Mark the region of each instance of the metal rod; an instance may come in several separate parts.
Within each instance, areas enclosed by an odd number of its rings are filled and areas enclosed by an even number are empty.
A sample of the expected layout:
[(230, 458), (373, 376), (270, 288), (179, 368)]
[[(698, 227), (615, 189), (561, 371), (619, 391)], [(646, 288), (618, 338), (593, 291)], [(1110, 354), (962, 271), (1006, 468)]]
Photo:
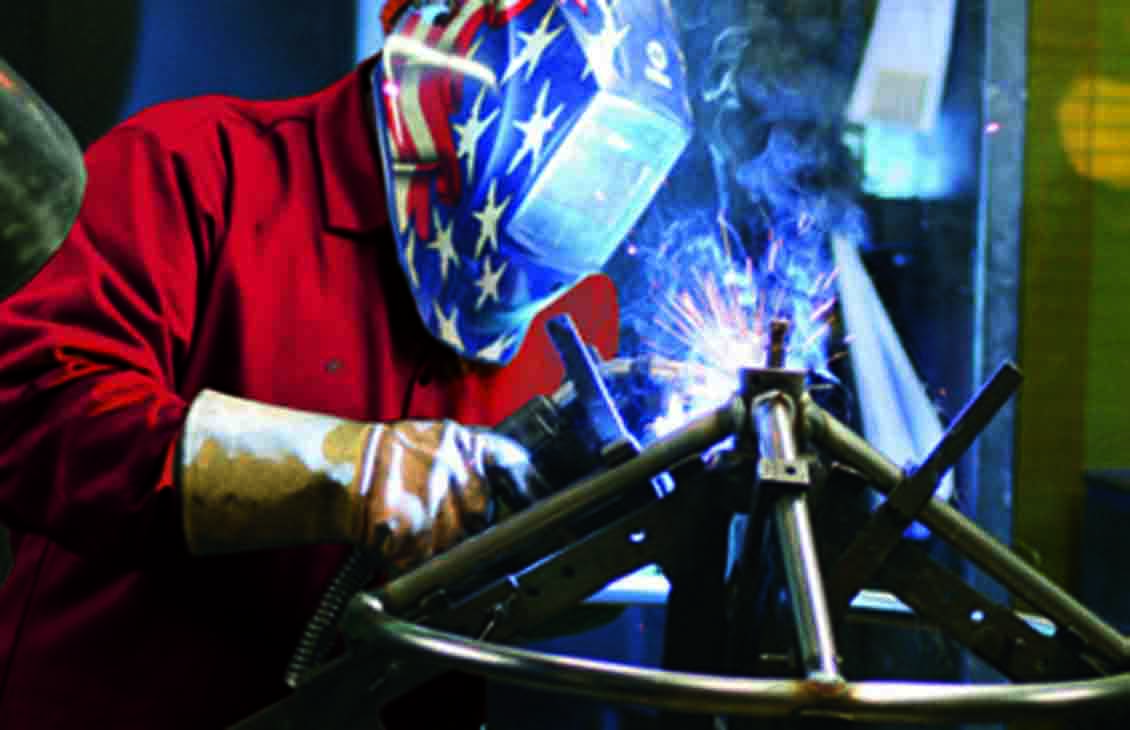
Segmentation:
[[(833, 629), (805, 493), (798, 491), (777, 494), (773, 513), (790, 599), (802, 662), (810, 680), (834, 683), (841, 681)], [(795, 462), (798, 455), (795, 434), (795, 408), (788, 397), (779, 392), (756, 399), (753, 410), (761, 457), (786, 462)]]
[(809, 678), (813, 680), (833, 682), (839, 679), (838, 659), (833, 631), (813, 536), (806, 496), (802, 494), (782, 495), (774, 509), (775, 526), (781, 545), (784, 566), (801, 653), (802, 663)]
[[(1045, 576), (1034, 569), (957, 510), (935, 497), (919, 513), (918, 518), (934, 532), (956, 548), (966, 557), (1016, 596), (1028, 602), (1062, 628), (1072, 632), (1119, 668), (1130, 662), (1130, 641)], [(834, 455), (865, 474), (879, 491), (889, 494), (905, 477), (903, 470), (891, 462), (864, 439), (825, 411), (806, 396), (802, 408), (810, 437)]]
[(921, 510), (933, 497), (942, 477), (960, 458), (1017, 390), (1023, 377), (1013, 363), (1005, 363), (955, 418), (923, 463), (893, 489), (884, 504), (877, 509), (836, 562), (829, 585), (829, 600), (836, 615), (846, 609), (851, 599), (879, 569), (890, 554), (900, 543), (904, 532)]
[(379, 591), (380, 599), (391, 613), (400, 613), (435, 591), (457, 583), (478, 569), (506, 555), (530, 538), (562, 527), (577, 515), (603, 502), (626, 488), (646, 481), (688, 458), (703, 452), (732, 434), (741, 421), (744, 407), (740, 398), (733, 398), (730, 402), (692, 421), (671, 434), (655, 442), (637, 456), (618, 466), (582, 481), (542, 500), (479, 535), (464, 541), (412, 571), (391, 581)]
[(1014, 363), (1006, 362), (964, 407), (947, 429), (926, 459), (914, 471), (910, 479), (920, 487), (909, 494), (904, 505), (901, 501), (894, 506), (911, 518), (915, 517), (918, 507), (926, 500), (916, 498), (915, 491), (924, 496), (933, 493), (944, 474), (955, 465), (976, 439), (1014, 395), (1022, 382), (1022, 375)]
[(361, 595), (351, 603), (343, 626), (350, 634), (387, 650), (381, 654), (413, 656), (495, 680), (551, 691), (675, 711), (724, 715), (812, 717), (831, 717), (870, 722), (995, 722), (1071, 716), (1076, 723), (1084, 713), (1123, 709), (1130, 703), (1130, 674), (1073, 682), (977, 686), (923, 683), (869, 682), (828, 684), (809, 680), (755, 679), (658, 670), (609, 662), (556, 655), (477, 641), (388, 617), (374, 597)]

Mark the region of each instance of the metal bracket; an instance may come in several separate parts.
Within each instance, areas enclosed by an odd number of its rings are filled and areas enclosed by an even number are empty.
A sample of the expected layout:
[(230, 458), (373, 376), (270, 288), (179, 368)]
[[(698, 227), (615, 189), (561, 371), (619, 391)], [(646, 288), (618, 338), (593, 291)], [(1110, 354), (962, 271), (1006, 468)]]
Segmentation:
[(781, 459), (763, 458), (758, 461), (757, 470), (758, 481), (761, 486), (776, 487), (797, 490), (806, 490), (811, 484), (811, 480), (808, 463), (802, 459), (789, 460)]

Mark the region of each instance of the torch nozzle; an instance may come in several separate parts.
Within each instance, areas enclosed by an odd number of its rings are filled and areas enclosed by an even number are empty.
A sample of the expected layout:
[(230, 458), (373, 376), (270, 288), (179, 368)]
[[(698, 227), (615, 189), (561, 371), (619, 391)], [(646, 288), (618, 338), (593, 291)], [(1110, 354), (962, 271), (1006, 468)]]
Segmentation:
[(785, 357), (787, 336), (790, 328), (790, 322), (786, 319), (774, 319), (770, 324), (767, 364), (768, 368), (783, 368), (785, 364)]

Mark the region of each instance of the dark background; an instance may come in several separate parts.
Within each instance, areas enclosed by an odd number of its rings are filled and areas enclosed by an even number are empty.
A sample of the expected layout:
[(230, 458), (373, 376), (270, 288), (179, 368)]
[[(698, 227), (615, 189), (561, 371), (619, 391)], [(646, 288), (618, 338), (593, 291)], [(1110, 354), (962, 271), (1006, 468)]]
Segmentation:
[(358, 4), (352, 0), (329, 0), (317, 3), (300, 0), (109, 0), (40, 0), (36, 3), (7, 0), (0, 23), (0, 53), (71, 126), (84, 147), (122, 118), (152, 103), (204, 93), (227, 93), (255, 98), (276, 98), (312, 92), (343, 74), (355, 63)]

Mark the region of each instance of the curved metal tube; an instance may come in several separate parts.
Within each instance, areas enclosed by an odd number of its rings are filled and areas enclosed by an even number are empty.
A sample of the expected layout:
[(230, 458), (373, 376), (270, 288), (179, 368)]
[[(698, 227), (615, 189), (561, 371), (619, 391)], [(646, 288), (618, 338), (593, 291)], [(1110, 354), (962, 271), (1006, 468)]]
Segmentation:
[(385, 614), (378, 600), (362, 594), (351, 603), (343, 624), (349, 634), (387, 648), (397, 655), (416, 655), (446, 666), (482, 675), (494, 680), (552, 691), (688, 713), (757, 716), (836, 717), (850, 720), (937, 723), (954, 721), (993, 722), (1040, 718), (1126, 708), (1130, 700), (1130, 673), (1092, 680), (1037, 684), (977, 686), (879, 681), (827, 683), (793, 679), (755, 679), (665, 671), (538, 652), (473, 640), (402, 621)]

